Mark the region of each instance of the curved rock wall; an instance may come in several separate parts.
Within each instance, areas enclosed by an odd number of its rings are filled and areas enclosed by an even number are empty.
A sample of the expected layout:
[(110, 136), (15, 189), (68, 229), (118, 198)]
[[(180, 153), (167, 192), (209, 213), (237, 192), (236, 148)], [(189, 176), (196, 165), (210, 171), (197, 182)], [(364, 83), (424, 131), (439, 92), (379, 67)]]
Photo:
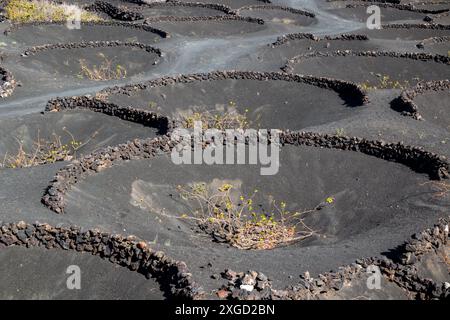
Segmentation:
[(287, 64), (281, 68), (285, 72), (292, 73), (296, 64), (303, 60), (310, 58), (317, 57), (355, 56), (364, 57), (383, 57), (400, 58), (404, 58), (416, 60), (429, 60), (445, 64), (450, 65), (450, 57), (440, 55), (436, 55), (424, 53), (412, 53), (406, 52), (404, 53), (388, 51), (357, 51), (347, 50), (343, 51), (340, 50), (332, 52), (315, 52), (299, 55), (292, 58), (288, 60)]
[(90, 5), (85, 7), (86, 10), (98, 13), (102, 13), (107, 15), (112, 18), (117, 20), (128, 21), (132, 21), (141, 20), (145, 18), (141, 13), (123, 9), (115, 6), (107, 2), (103, 1), (97, 1)]
[(278, 72), (263, 72), (241, 71), (216, 71), (209, 73), (200, 73), (196, 74), (182, 75), (175, 77), (166, 77), (142, 83), (110, 88), (101, 91), (102, 94), (108, 94), (119, 93), (128, 94), (134, 91), (142, 90), (147, 88), (163, 86), (178, 83), (188, 83), (196, 81), (224, 80), (228, 79), (243, 80), (256, 80), (260, 81), (273, 80), (289, 81), (303, 83), (334, 90), (340, 94), (345, 99), (354, 101), (361, 105), (368, 102), (368, 98), (364, 91), (357, 85), (353, 83), (329, 78), (289, 74)]
[[(392, 259), (384, 258), (368, 258), (358, 259), (351, 265), (340, 267), (338, 272), (332, 272), (321, 274), (314, 278), (307, 273), (303, 276), (298, 284), (286, 289), (278, 290), (273, 288), (270, 280), (264, 275), (255, 271), (237, 273), (231, 270), (226, 270), (222, 276), (230, 281), (228, 285), (221, 288), (218, 294), (223, 298), (241, 300), (259, 300), (263, 299), (284, 300), (296, 300), (332, 298), (334, 292), (341, 290), (344, 286), (356, 281), (359, 276), (365, 276), (368, 266), (374, 266), (378, 267), (385, 281), (392, 282), (404, 290), (411, 298), (420, 300), (441, 299), (448, 299), (450, 295), (450, 287), (445, 283), (441, 283), (419, 276), (416, 262), (420, 261), (424, 254), (431, 253), (436, 255), (448, 245), (448, 218), (439, 221), (433, 228), (425, 230), (412, 236), (412, 238), (400, 246), (397, 251), (398, 256)], [(247, 282), (252, 282), (256, 284), (255, 289), (250, 292), (240, 289), (240, 285)]]
[[(143, 30), (149, 32), (155, 33), (163, 38), (168, 38), (169, 34), (164, 31), (147, 25), (118, 21), (99, 21), (97, 22), (81, 22), (81, 26), (117, 26), (126, 28), (130, 28)], [(3, 34), (7, 35), (25, 26), (41, 26), (50, 25), (48, 26), (55, 25), (65, 25), (65, 22), (31, 22), (27, 23), (15, 23), (5, 30)]]
[(13, 76), (9, 71), (5, 69), (0, 67), (0, 97), (3, 98), (10, 96), (13, 92), (17, 84)]
[[(449, 164), (446, 158), (431, 152), (424, 151), (421, 147), (406, 146), (401, 143), (387, 143), (383, 141), (372, 141), (361, 138), (305, 132), (293, 132), (285, 131), (280, 136), (280, 144), (301, 145), (315, 147), (320, 147), (360, 152), (386, 160), (398, 162), (406, 165), (416, 171), (426, 173), (433, 179), (449, 178)], [(107, 147), (99, 151), (74, 161), (58, 171), (42, 198), (42, 203), (56, 213), (63, 213), (65, 205), (64, 196), (72, 186), (85, 177), (96, 173), (115, 164), (128, 160), (143, 159), (150, 158), (163, 153), (169, 153), (176, 144), (176, 141), (171, 140), (169, 134), (161, 137), (150, 139), (136, 140), (113, 147)]]
[(366, 35), (344, 34), (337, 36), (330, 36), (318, 37), (312, 34), (306, 33), (291, 33), (278, 37), (275, 42), (269, 44), (269, 46), (276, 47), (284, 44), (289, 41), (306, 39), (316, 41), (327, 41), (340, 40), (344, 41), (351, 40), (349, 41), (355, 40), (366, 41), (370, 39)]
[(423, 119), (420, 113), (419, 107), (414, 103), (414, 98), (417, 96), (427, 92), (434, 91), (439, 91), (450, 90), (450, 80), (442, 80), (440, 81), (433, 81), (422, 83), (420, 83), (416, 86), (414, 88), (403, 91), (399, 97), (393, 100), (392, 105), (393, 109), (402, 113), (403, 115), (410, 116), (418, 120), (422, 120)]
[(247, 6), (244, 6), (235, 11), (238, 15), (242, 10), (279, 10), (289, 12), (295, 14), (303, 15), (308, 17), (313, 18), (316, 16), (314, 13), (307, 11), (290, 7), (285, 6), (273, 5), (251, 5)]
[(98, 256), (111, 262), (142, 274), (148, 278), (154, 277), (168, 293), (177, 298), (194, 299), (202, 294), (202, 290), (194, 281), (185, 263), (171, 259), (164, 252), (152, 250), (145, 241), (138, 239), (134, 236), (123, 237), (125, 236), (111, 234), (95, 229), (83, 231), (79, 228), (74, 226), (68, 227), (56, 227), (43, 223), (28, 224), (22, 221), (16, 223), (0, 223), (0, 251), (10, 246), (41, 247), (48, 249), (74, 250), (80, 252), (86, 252)]
[(37, 46), (32, 47), (23, 52), (22, 56), (32, 55), (42, 51), (60, 49), (90, 48), (113, 47), (130, 47), (139, 48), (146, 51), (150, 53), (154, 53), (160, 56), (162, 55), (161, 50), (148, 45), (143, 44), (135, 42), (109, 41), (89, 41), (85, 42), (67, 43), (49, 44)]

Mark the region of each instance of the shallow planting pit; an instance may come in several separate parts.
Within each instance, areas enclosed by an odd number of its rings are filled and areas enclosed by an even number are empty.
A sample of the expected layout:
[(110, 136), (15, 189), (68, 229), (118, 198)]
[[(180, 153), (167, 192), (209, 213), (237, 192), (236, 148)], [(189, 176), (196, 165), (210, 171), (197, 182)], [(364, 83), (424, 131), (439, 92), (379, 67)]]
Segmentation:
[(42, 51), (32, 55), (23, 59), (25, 65), (49, 72), (59, 76), (76, 78), (81, 80), (104, 81), (118, 80), (133, 76), (142, 73), (151, 69), (159, 59), (159, 55), (154, 52), (149, 52), (141, 48), (132, 46), (121, 46), (119, 47), (81, 48)]
[(346, 88), (327, 88), (327, 83), (320, 80), (273, 73), (230, 72), (226, 73), (217, 72), (209, 74), (189, 75), (176, 78), (168, 78), (149, 82), (147, 87), (138, 90), (133, 86), (120, 90), (105, 91), (105, 101), (121, 106), (130, 106), (164, 115), (176, 121), (183, 127), (192, 128), (195, 121), (201, 121), (209, 127), (218, 129), (237, 128), (263, 128), (298, 129), (327, 123), (348, 117), (358, 112), (364, 98), (355, 88), (350, 85)]
[(156, 129), (150, 128), (124, 121), (105, 115), (88, 111), (78, 110), (73, 110), (58, 113), (34, 114), (25, 116), (21, 119), (6, 119), (1, 121), (0, 158), (1, 169), (18, 169), (56, 163), (62, 161), (71, 161), (77, 159), (83, 155), (88, 154), (107, 145), (122, 143), (134, 138), (140, 138), (156, 136)]
[(107, 84), (112, 84), (143, 75), (152, 71), (161, 58), (161, 52), (153, 47), (137, 43), (125, 43), (118, 41), (93, 41), (39, 46), (33, 47), (27, 50), (20, 56), (10, 58), (4, 63), (9, 67), (14, 65), (14, 78), (22, 85), (16, 88), (16, 94), (22, 96), (32, 95), (38, 92), (55, 92), (55, 88), (62, 90), (69, 88), (75, 88), (89, 84), (102, 88)]
[(386, 89), (405, 89), (413, 86), (420, 81), (425, 81), (446, 79), (450, 67), (448, 58), (443, 56), (404, 54), (389, 52), (341, 52), (337, 51), (332, 53), (314, 53), (296, 57), (288, 61), (286, 70), (294, 73), (329, 77), (340, 79), (357, 83), (365, 90)]
[(111, 41), (120, 40), (124, 42), (137, 42), (145, 44), (152, 44), (158, 42), (168, 35), (163, 31), (154, 29), (148, 26), (143, 26), (126, 23), (118, 23), (100, 22), (98, 23), (84, 23), (80, 24), (80, 29), (71, 29), (67, 28), (66, 24), (25, 24), (16, 26), (7, 31), (8, 39), (24, 45), (29, 46), (74, 42), (91, 41)]
[(256, 21), (253, 19), (234, 16), (222, 17), (224, 18), (190, 21), (175, 21), (153, 22), (148, 22), (151, 26), (162, 29), (172, 34), (175, 34), (183, 36), (196, 37), (204, 37), (213, 36), (222, 37), (244, 35), (261, 31), (267, 28), (262, 21)]
[[(97, 219), (105, 226), (120, 220), (122, 227), (142, 237), (153, 240), (155, 247), (162, 248), (175, 258), (185, 260), (191, 267), (197, 280), (208, 287), (215, 287), (218, 283), (209, 276), (229, 268), (236, 270), (259, 270), (272, 278), (278, 287), (283, 287), (305, 271), (323, 272), (351, 262), (358, 257), (374, 255), (394, 247), (410, 235), (411, 230), (421, 228), (437, 217), (444, 208), (443, 199), (430, 197), (431, 188), (427, 174), (416, 173), (407, 166), (355, 152), (300, 146), (283, 146), (280, 152), (280, 171), (274, 176), (261, 176), (259, 165), (175, 165), (169, 156), (160, 156), (152, 159), (124, 162), (83, 179), (65, 195), (67, 203), (64, 215), (73, 215), (74, 220), (90, 218), (94, 223)], [(190, 209), (190, 205), (180, 195), (180, 188), (197, 185), (202, 183), (212, 192), (229, 188), (234, 204), (252, 199), (253, 210), (261, 220), (270, 219), (270, 202), (274, 200), (280, 209), (294, 214), (299, 211), (303, 224), (297, 226), (297, 232), (307, 227), (314, 232), (307, 237), (274, 245), (259, 233), (261, 247), (241, 248), (215, 230), (208, 229)], [(211, 217), (214, 223), (223, 218)], [(204, 268), (209, 262), (214, 267)]]

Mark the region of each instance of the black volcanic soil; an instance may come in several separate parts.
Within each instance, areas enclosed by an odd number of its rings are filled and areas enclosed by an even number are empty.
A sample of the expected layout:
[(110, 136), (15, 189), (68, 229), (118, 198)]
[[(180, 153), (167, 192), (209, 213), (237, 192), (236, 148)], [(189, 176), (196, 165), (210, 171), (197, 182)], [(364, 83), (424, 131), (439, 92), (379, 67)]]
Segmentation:
[(435, 16), (432, 16), (433, 20), (433, 23), (439, 24), (448, 25), (450, 24), (450, 14), (448, 13), (444, 14)]
[(177, 6), (160, 4), (161, 5), (149, 6), (143, 6), (139, 12), (143, 14), (145, 18), (152, 18), (169, 16), (180, 17), (199, 17), (216, 16), (225, 15), (226, 13), (220, 10), (218, 10), (201, 6), (194, 7), (179, 5), (181, 6)]
[(85, 146), (78, 150), (78, 156), (90, 153), (105, 146), (118, 144), (139, 137), (144, 138), (156, 135), (156, 130), (135, 123), (124, 121), (120, 121), (113, 117), (89, 111), (76, 110), (60, 113), (34, 114), (12, 119), (6, 119), (0, 120), (0, 157), (3, 161), (4, 154), (13, 155), (17, 153), (19, 147), (18, 141), (22, 142), (26, 150), (33, 150), (34, 144), (39, 137), (47, 141), (52, 140), (52, 135), (55, 134), (61, 138), (63, 143), (69, 143), (72, 139), (71, 134), (76, 141), (83, 142), (90, 141)]
[[(369, 15), (366, 11), (367, 7), (371, 4), (366, 4), (354, 7), (345, 7), (350, 3), (346, 2), (331, 2), (329, 6), (333, 9), (329, 11), (336, 15), (345, 19), (347, 19), (365, 23)], [(426, 14), (421, 12), (417, 12), (410, 10), (401, 10), (397, 8), (393, 7), (380, 7), (381, 21), (388, 22), (417, 22), (422, 21)]]
[[(68, 203), (65, 215), (73, 221), (96, 224), (109, 228), (125, 228), (141, 237), (156, 241), (154, 246), (161, 248), (175, 258), (185, 260), (209, 289), (218, 284), (215, 280), (208, 280), (209, 276), (228, 267), (234, 270), (258, 269), (271, 277), (280, 288), (297, 279), (300, 270), (308, 270), (313, 273), (326, 271), (338, 267), (329, 265), (330, 259), (341, 261), (363, 254), (371, 255), (386, 246), (390, 247), (408, 235), (414, 229), (425, 227), (445, 211), (449, 199), (432, 199), (432, 190), (427, 183), (428, 177), (414, 172), (404, 166), (354, 152), (329, 150), (311, 147), (283, 147), (280, 156), (281, 169), (276, 176), (259, 176), (260, 166), (244, 166), (173, 165), (167, 157), (131, 162), (125, 165), (119, 165), (86, 179), (77, 185), (67, 196)], [(266, 206), (269, 195), (286, 203), (290, 210), (303, 210), (312, 208), (331, 196), (335, 198), (334, 203), (306, 217), (306, 222), (320, 232), (321, 236), (282, 248), (266, 251), (240, 250), (213, 242), (209, 236), (191, 230), (192, 225), (182, 220), (165, 216), (181, 216), (187, 208), (176, 198), (176, 186), (193, 182), (205, 182), (212, 185), (228, 182), (239, 187), (243, 194), (249, 194), (257, 187), (262, 198), (258, 204)], [(212, 270), (199, 268), (210, 263), (214, 266)], [(96, 212), (95, 216), (88, 212)]]
[[(397, 81), (401, 84), (399, 88), (406, 88), (415, 84), (419, 81), (441, 80), (446, 79), (450, 70), (450, 65), (433, 61), (414, 60), (409, 58), (389, 57), (377, 57), (355, 56), (350, 55), (346, 56), (312, 57), (304, 57), (294, 65), (292, 72), (302, 74), (329, 77), (360, 83), (364, 83), (372, 87), (380, 87), (383, 76), (388, 76), (391, 81)], [(394, 87), (391, 84), (390, 88)]]
[(443, 56), (448, 55), (449, 50), (450, 38), (449, 39), (442, 42), (425, 42), (423, 45), (423, 51), (429, 53), (434, 54), (445, 55)]
[[(115, 66), (119, 65), (126, 69), (126, 75), (131, 77), (152, 67), (158, 59), (158, 55), (154, 53), (148, 52), (140, 48), (130, 47), (106, 47), (102, 48), (82, 48), (51, 50), (47, 50), (22, 58), (23, 68), (36, 68), (54, 76), (77, 78), (84, 80), (91, 80), (81, 73), (80, 60), (85, 60), (88, 67), (92, 68), (101, 66), (105, 59), (111, 60), (113, 71)], [(131, 58), (135, 59), (132, 62)]]
[[(254, 5), (264, 5), (269, 4), (264, 1), (258, 0), (200, 0), (198, 1), (194, 1), (194, 2), (207, 3), (219, 4), (223, 5), (228, 6), (233, 9), (237, 9), (245, 6)], [(178, 0), (181, 2), (193, 2), (192, 0)]]
[[(251, 127), (260, 128), (300, 129), (312, 126), (336, 121), (358, 113), (363, 106), (357, 106), (334, 91), (307, 84), (280, 80), (275, 81), (243, 80), (233, 80), (214, 80), (202, 82), (195, 82), (150, 88), (133, 92), (129, 94), (112, 94), (108, 95), (108, 101), (123, 106), (131, 106), (165, 115), (172, 119), (183, 120), (194, 112), (210, 111), (214, 113), (221, 112), (237, 112), (247, 118)], [(273, 117), (273, 112), (278, 113), (279, 117)]]
[(239, 16), (246, 16), (254, 18), (258, 18), (270, 23), (281, 24), (291, 24), (301, 26), (307, 26), (312, 24), (316, 21), (314, 18), (306, 16), (302, 14), (297, 13), (275, 8), (273, 9), (249, 8), (244, 8), (239, 11)]
[(258, 23), (244, 20), (210, 20), (206, 21), (198, 21), (154, 22), (149, 23), (151, 26), (162, 29), (170, 33), (190, 37), (221, 37), (243, 35), (252, 33), (266, 29), (266, 26)]
[(123, 45), (124, 46), (108, 46), (77, 48), (51, 48), (47, 49), (23, 56), (13, 56), (6, 61), (4, 65), (11, 66), (14, 70), (13, 75), (20, 84), (15, 90), (14, 95), (19, 97), (28, 96), (38, 93), (53, 91), (57, 88), (61, 90), (89, 85), (93, 86), (100, 85), (107, 83), (111, 85), (120, 81), (120, 79), (108, 79), (100, 80), (90, 79), (86, 74), (82, 72), (82, 60), (87, 68), (93, 72), (95, 68), (99, 69), (109, 63), (110, 65), (107, 69), (114, 73), (119, 67), (127, 73), (122, 72), (120, 78), (131, 79), (155, 68), (156, 63), (161, 59), (157, 53), (153, 52), (149, 52), (139, 47)]
[(370, 30), (366, 28), (361, 29), (353, 33), (359, 34), (363, 34), (367, 35), (371, 39), (377, 39), (409, 41), (422, 40), (434, 37), (448, 36), (450, 33), (450, 29), (446, 28), (448, 27), (434, 29), (430, 28), (426, 28), (416, 27), (413, 26), (408, 28), (402, 27), (397, 28), (391, 27), (385, 27), (381, 29), (376, 29)]
[(277, 43), (277, 41), (271, 43), (264, 47), (258, 52), (259, 56), (258, 57), (261, 62), (265, 64), (273, 65), (274, 68), (281, 68), (284, 62), (288, 59), (300, 54), (307, 54), (315, 51), (324, 52), (331, 52), (339, 50), (351, 50), (356, 51), (379, 50), (381, 46), (375, 42), (368, 40), (350, 40), (336, 39), (336, 37), (331, 37), (331, 39), (326, 39), (322, 37), (317, 37), (317, 39), (299, 38), (287, 39), (283, 42)]
[[(122, 12), (126, 11), (134, 15), (138, 12), (139, 16), (131, 20), (138, 21), (144, 19), (158, 19), (190, 17), (210, 17), (226, 15), (228, 10), (210, 6), (211, 3), (206, 3), (204, 4), (193, 1), (189, 1), (189, 3), (178, 3), (177, 1), (157, 2), (159, 1), (146, 3), (144, 2), (140, 3), (132, 1), (114, 1), (109, 2), (116, 8)], [(128, 18), (119, 16), (110, 15), (109, 12), (102, 12), (105, 10), (100, 10), (100, 15), (108, 20), (110, 18), (118, 20), (129, 20)]]
[[(164, 298), (163, 292), (161, 292), (158, 284), (153, 279), (147, 279), (142, 275), (88, 254), (71, 251), (65, 251), (60, 249), (50, 250), (43, 248), (32, 248), (13, 247), (0, 250), (0, 259), (2, 263), (0, 267), (0, 280), (1, 286), (0, 299), (10, 300), (15, 299), (30, 299), (37, 300), (60, 299), (102, 300), (111, 299), (150, 299), (159, 300)], [(69, 276), (66, 272), (67, 268), (73, 265), (79, 266), (81, 271), (81, 289), (68, 290), (66, 282)]]
[[(49, 140), (54, 132), (66, 139), (66, 130), (83, 142), (99, 131), (76, 155), (96, 160), (92, 153), (107, 161), (113, 152), (121, 159), (108, 169), (100, 162), (95, 171), (68, 161), (21, 169), (0, 169), (0, 220), (4, 223), (23, 221), (30, 223), (38, 221), (56, 226), (79, 226), (85, 230), (97, 228), (110, 234), (137, 235), (151, 250), (163, 250), (169, 258), (185, 261), (194, 281), (205, 289), (207, 299), (217, 298), (215, 291), (228, 282), (219, 275), (226, 269), (245, 272), (250, 269), (265, 273), (273, 282), (275, 290), (306, 282), (299, 276), (308, 271), (316, 280), (321, 272), (362, 268), (360, 258), (371, 257), (384, 259), (409, 272), (396, 283), (383, 276), (381, 290), (367, 290), (365, 269), (352, 279), (346, 277), (344, 286), (323, 294), (313, 293), (308, 298), (335, 299), (413, 299), (415, 290), (430, 291), (428, 287), (408, 283), (411, 274), (443, 290), (440, 297), (448, 296), (448, 245), (426, 252), (409, 266), (399, 262), (400, 246), (413, 235), (433, 226), (441, 218), (448, 218), (450, 195), (439, 190), (435, 182), (448, 184), (448, 180), (433, 181), (429, 175), (415, 171), (409, 166), (356, 151), (334, 149), (331, 143), (326, 146), (285, 146), (281, 147), (279, 172), (272, 176), (260, 175), (260, 165), (175, 165), (166, 154), (139, 161), (130, 142), (131, 156), (116, 145), (137, 139), (161, 138), (157, 128), (133, 123), (133, 106), (145, 120), (151, 122), (152, 112), (174, 119), (197, 108), (213, 111), (235, 108), (246, 115), (254, 128), (281, 128), (380, 141), (380, 145), (399, 142), (441, 155), (440, 162), (448, 162), (450, 151), (448, 91), (435, 91), (417, 95), (413, 99), (423, 120), (404, 115), (390, 107), (402, 90), (368, 90), (366, 105), (354, 105), (348, 95), (309, 84), (276, 80), (211, 80), (155, 87), (130, 93), (105, 95), (114, 86), (144, 83), (162, 77), (225, 70), (278, 72), (292, 57), (317, 52), (330, 54), (338, 50), (440, 53), (447, 57), (445, 43), (426, 43), (421, 50), (416, 44), (432, 37), (449, 37), (448, 27), (425, 28), (411, 27), (368, 30), (364, 27), (365, 8), (343, 8), (350, 2), (304, 1), (272, 1), (274, 5), (287, 5), (316, 13), (313, 24), (260, 23), (240, 17), (205, 18), (204, 15), (224, 13), (196, 8), (147, 10), (145, 16), (178, 15), (182, 18), (203, 16), (197, 21), (148, 22), (147, 26), (167, 31), (171, 37), (163, 40), (160, 33), (146, 30), (142, 19), (122, 26), (116, 24), (82, 24), (82, 29), (70, 31), (60, 24), (12, 28), (9, 20), (0, 21), (0, 65), (11, 73), (10, 84), (18, 84), (11, 96), (6, 97), (3, 80), (0, 102), (0, 157), (17, 152), (19, 138), (28, 148), (38, 136)], [(0, 299), (133, 299), (161, 299), (174, 297), (155, 280), (86, 253), (41, 247), (4, 247), (10, 240), (0, 228)], [(184, 213), (186, 206), (176, 201), (175, 186), (193, 182), (205, 182), (214, 187), (228, 181), (247, 194), (258, 188), (258, 209), (267, 208), (269, 199), (286, 202), (288, 210), (308, 210), (320, 204), (323, 208), (307, 216), (305, 221), (317, 231), (316, 235), (306, 240), (271, 250), (240, 250), (215, 241), (192, 222), (174, 217)], [(448, 80), (448, 64), (404, 58), (334, 56), (330, 57), (310, 57), (289, 71), (376, 85), (381, 75), (389, 75), (391, 80), (408, 80), (412, 86), (418, 77), (422, 80)], [(98, 99), (107, 99), (123, 108), (99, 110), (113, 115), (79, 109), (41, 113), (48, 101), (57, 97), (92, 96), (99, 92)], [(127, 78), (110, 81), (94, 81), (80, 77), (79, 58), (91, 65), (102, 63), (100, 52), (127, 70)], [(35, 45), (78, 43), (82, 41), (108, 41), (137, 42), (161, 48), (162, 56), (130, 45), (46, 50), (23, 56), (24, 51)], [(424, 23), (425, 16), (446, 24), (449, 15), (428, 14), (390, 8), (382, 11), (382, 23)], [(57, 173), (69, 165), (90, 175), (71, 181), (69, 190), (49, 190)], [(82, 273), (82, 291), (66, 290), (67, 266), (80, 265)], [(57, 214), (42, 203), (43, 195), (51, 192), (64, 197), (65, 213)], [(267, 5), (261, 0), (210, 0), (236, 9), (250, 5)], [(301, 33), (313, 33), (320, 40), (292, 39), (272, 47), (280, 36)], [(324, 36), (337, 37), (341, 34), (365, 34), (369, 40), (324, 40)], [(105, 0), (111, 4), (137, 10), (147, 7), (120, 0)], [(276, 16), (265, 16), (271, 20), (278, 17), (278, 10), (264, 10)], [(75, 0), (84, 5), (93, 4), (94, 0)], [(327, 197), (333, 197), (333, 203), (323, 203)]]
[(26, 24), (12, 29), (8, 33), (8, 40), (17, 42), (18, 44), (26, 46), (31, 46), (47, 44), (54, 44), (64, 42), (99, 41), (107, 41), (120, 40), (123, 42), (138, 42), (146, 44), (152, 44), (160, 41), (163, 38), (159, 34), (150, 30), (145, 30), (145, 27), (141, 28), (135, 27), (131, 24), (118, 24), (98, 23), (96, 24), (81, 24), (81, 29), (68, 29), (65, 24), (48, 24), (38, 25)]
[(450, 133), (450, 117), (448, 117), (448, 113), (450, 109), (450, 93), (447, 89), (447, 91), (432, 91), (426, 92), (415, 97), (413, 101), (419, 107), (419, 112), (425, 120), (434, 124), (446, 130)]

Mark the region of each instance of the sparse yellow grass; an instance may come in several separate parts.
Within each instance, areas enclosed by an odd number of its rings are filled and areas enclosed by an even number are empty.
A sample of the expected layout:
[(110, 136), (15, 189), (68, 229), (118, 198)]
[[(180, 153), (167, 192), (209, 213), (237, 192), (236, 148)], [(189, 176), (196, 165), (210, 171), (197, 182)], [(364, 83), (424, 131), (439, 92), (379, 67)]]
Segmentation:
[(344, 128), (337, 128), (336, 131), (336, 135), (340, 137), (344, 136), (345, 135), (345, 131)]
[(362, 83), (361, 84), (362, 89), (366, 91), (372, 90), (383, 89), (403, 89), (407, 88), (411, 85), (410, 84), (408, 80), (400, 81), (391, 79), (388, 75), (375, 74), (378, 79), (376, 83), (371, 82), (367, 81)]
[[(71, 17), (73, 13), (71, 10), (73, 5), (53, 3), (47, 0), (10, 0), (5, 8), (6, 16), (9, 19), (14, 22), (18, 22), (22, 23), (29, 22), (56, 22), (67, 21)], [(81, 10), (81, 22), (94, 21), (98, 21), (102, 20), (99, 16), (94, 13), (89, 12), (85, 10)]]
[(63, 143), (61, 137), (54, 133), (52, 134), (51, 139), (48, 140), (40, 138), (39, 133), (37, 138), (33, 143), (31, 150), (27, 151), (22, 140), (17, 139), (18, 146), (18, 150), (16, 154), (12, 155), (5, 154), (1, 163), (0, 164), (0, 168), (8, 168), (13, 169), (31, 167), (46, 164), (54, 163), (58, 161), (69, 161), (73, 159), (77, 151), (78, 150), (89, 142), (98, 133), (94, 133), (91, 138), (84, 142), (77, 141), (69, 131), (63, 128), (63, 130), (70, 138), (67, 143)]
[(295, 24), (295, 20), (287, 18), (274, 18), (271, 20), (275, 23), (291, 24)]
[(250, 123), (247, 117), (248, 109), (245, 109), (244, 114), (239, 113), (235, 107), (236, 103), (230, 100), (228, 110), (222, 111), (217, 110), (213, 111), (207, 110), (194, 110), (194, 112), (188, 115), (182, 117), (182, 126), (186, 128), (194, 128), (195, 122), (201, 122), (204, 130), (211, 129), (225, 130), (226, 129), (247, 129)]
[(108, 59), (102, 52), (97, 55), (102, 59), (101, 64), (97, 65), (89, 66), (86, 61), (87, 60), (81, 59), (79, 61), (81, 71), (79, 75), (82, 78), (87, 78), (91, 80), (98, 81), (116, 80), (126, 78), (127, 72), (125, 68), (119, 64), (114, 64), (112, 59)]

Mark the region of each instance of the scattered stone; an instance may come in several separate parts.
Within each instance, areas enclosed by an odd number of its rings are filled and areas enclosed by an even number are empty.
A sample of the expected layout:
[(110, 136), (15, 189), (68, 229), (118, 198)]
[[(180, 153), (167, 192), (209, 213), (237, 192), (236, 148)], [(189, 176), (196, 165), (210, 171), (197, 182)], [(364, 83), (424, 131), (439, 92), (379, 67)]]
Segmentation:
[(229, 296), (230, 292), (226, 290), (222, 289), (217, 292), (217, 296), (221, 299), (225, 299)]
[(241, 286), (240, 284), (240, 289), (245, 290), (250, 292), (253, 291), (254, 287), (255, 286), (251, 285), (242, 284)]

